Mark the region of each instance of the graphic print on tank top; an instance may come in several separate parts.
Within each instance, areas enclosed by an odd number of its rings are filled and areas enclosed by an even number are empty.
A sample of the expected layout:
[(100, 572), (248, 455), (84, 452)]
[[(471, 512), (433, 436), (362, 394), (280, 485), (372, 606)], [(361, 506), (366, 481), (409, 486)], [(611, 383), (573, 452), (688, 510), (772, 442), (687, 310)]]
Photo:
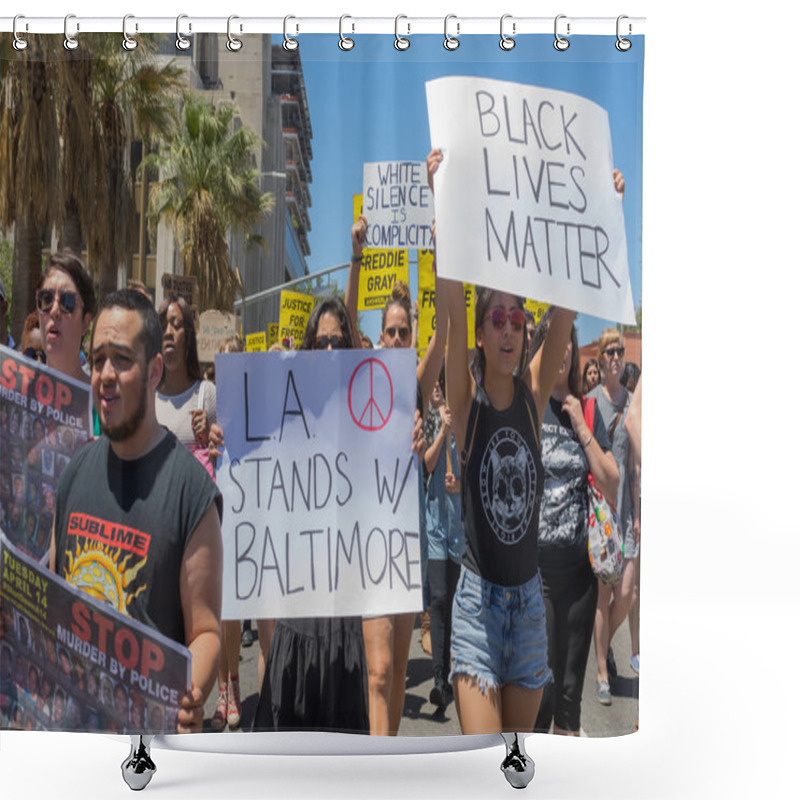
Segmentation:
[(490, 440), (483, 454), (480, 472), (480, 483), (481, 501), (485, 517), (498, 540), (503, 544), (514, 545), (525, 535), (534, 512), (534, 504), (526, 501), (532, 497), (537, 478), (535, 461), (527, 443), (514, 428), (504, 427), (497, 430)]

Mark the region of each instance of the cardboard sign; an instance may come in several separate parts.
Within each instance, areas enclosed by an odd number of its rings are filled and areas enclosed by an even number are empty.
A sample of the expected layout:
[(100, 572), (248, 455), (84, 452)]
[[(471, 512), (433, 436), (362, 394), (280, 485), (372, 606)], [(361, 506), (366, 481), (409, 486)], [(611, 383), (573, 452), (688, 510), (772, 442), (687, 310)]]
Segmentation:
[(313, 297), (302, 293), (287, 291), (282, 291), (280, 303), (278, 341), (282, 341), (286, 338), (294, 338), (295, 347), (299, 347), (303, 339), (308, 320), (313, 310), (315, 302)]
[(223, 590), (223, 618), (335, 616), (412, 612), (422, 609), (417, 459), (410, 450), (416, 400), (415, 353), (408, 348), (379, 351), (344, 350), (286, 353), (218, 355), (216, 360), (218, 421), (225, 432), (225, 447), (216, 476), (225, 501), (222, 529), (224, 553)]
[(363, 213), (368, 221), (366, 244), (370, 247), (424, 249), (432, 247), (433, 198), (427, 183), (427, 170), (425, 162), (392, 161), (363, 164)]
[(236, 333), (236, 318), (234, 314), (213, 310), (209, 310), (200, 314), (199, 318), (197, 343), (198, 349), (198, 357), (200, 362), (212, 362), (223, 344)]
[(438, 268), (442, 276), (491, 287), (609, 319), (635, 323), (621, 198), (614, 188), (612, 174), (614, 168), (607, 111), (579, 95), (509, 82), (467, 77), (447, 77), (426, 83), (432, 145), (443, 150), (444, 159), (435, 176)]
[(174, 295), (185, 300), (192, 310), (196, 318), (199, 301), (199, 290), (197, 278), (193, 276), (179, 275), (165, 273), (162, 277), (162, 284), (164, 296)]
[(190, 686), (191, 655), (188, 649), (74, 587), (12, 546), (5, 537), (0, 536), (0, 592), (5, 634), (0, 640), (0, 727), (35, 730), (100, 731), (119, 733), (176, 733), (179, 701)]
[(0, 528), (13, 544), (37, 559), (46, 559), (49, 552), (50, 537), (55, 509), (55, 495), (58, 479), (74, 455), (92, 436), (90, 387), (5, 347), (0, 346), (0, 516)]

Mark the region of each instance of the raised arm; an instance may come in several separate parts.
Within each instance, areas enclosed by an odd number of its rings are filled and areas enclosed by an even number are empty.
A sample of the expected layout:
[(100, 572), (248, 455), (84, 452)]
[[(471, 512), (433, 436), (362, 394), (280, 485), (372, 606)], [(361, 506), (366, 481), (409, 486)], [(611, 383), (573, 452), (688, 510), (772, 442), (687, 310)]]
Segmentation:
[(362, 213), (351, 228), (351, 257), (345, 294), (344, 301), (354, 340), (353, 346), (355, 350), (361, 348), (360, 336), (358, 335), (357, 318), (357, 310), (360, 273), (363, 254), (363, 244), (366, 236), (367, 224), (366, 218)]
[(192, 654), (191, 675), (191, 690), (182, 698), (178, 718), (178, 733), (198, 732), (202, 730), (204, 705), (216, 678), (221, 649), (220, 630), (222, 583), (222, 547), (220, 525), (216, 504), (212, 504), (202, 518), (190, 539), (185, 550), (180, 572), (180, 586), (181, 604), (184, 618), (185, 640)]
[[(430, 397), (439, 375), (444, 357), (448, 334), (448, 314), (439, 277), (436, 271), (436, 263), (434, 254), (434, 273), (435, 277), (434, 302), (436, 329), (430, 341), (424, 357), (417, 366), (417, 378), (422, 396), (423, 408), (427, 408)], [(434, 244), (435, 242), (435, 223), (434, 225)]]

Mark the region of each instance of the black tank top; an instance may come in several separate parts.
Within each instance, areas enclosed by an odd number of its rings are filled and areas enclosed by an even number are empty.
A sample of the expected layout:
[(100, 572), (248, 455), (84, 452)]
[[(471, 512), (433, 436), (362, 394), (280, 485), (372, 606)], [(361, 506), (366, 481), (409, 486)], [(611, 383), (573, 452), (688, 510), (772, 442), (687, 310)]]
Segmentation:
[(465, 449), (462, 455), (462, 509), (466, 539), (466, 550), (463, 562), (468, 569), (495, 584), (506, 586), (518, 586), (533, 578), (538, 573), (537, 534), (544, 473), (537, 437), (538, 419), (532, 394), (523, 381), (516, 379), (513, 402), (505, 411), (498, 411), (491, 404), (482, 385), (477, 386), (469, 416)]

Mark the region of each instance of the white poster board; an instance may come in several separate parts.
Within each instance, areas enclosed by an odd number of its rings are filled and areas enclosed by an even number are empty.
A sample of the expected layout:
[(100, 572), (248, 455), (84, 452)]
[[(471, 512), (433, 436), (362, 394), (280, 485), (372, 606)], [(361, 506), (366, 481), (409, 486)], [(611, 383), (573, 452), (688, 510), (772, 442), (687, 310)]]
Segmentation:
[(232, 619), (352, 615), (414, 612), (422, 609), (417, 458), (410, 452), (416, 403), (415, 352), (410, 349), (378, 351), (344, 351), (223, 354), (216, 357), (218, 420), (224, 432), (225, 446), (217, 471), (217, 483), (225, 498), (222, 528), (224, 552), (223, 585), (223, 618)]
[(363, 187), (361, 212), (368, 219), (365, 246), (371, 248), (425, 249), (432, 247), (433, 197), (427, 182), (427, 171), (425, 162), (400, 161), (365, 163), (363, 170)]
[(598, 104), (574, 94), (509, 82), (469, 77), (446, 77), (426, 83), (431, 145), (443, 151), (443, 160), (434, 178), (438, 270), (440, 275), (505, 291), (616, 321), (635, 323), (630, 283), (622, 201), (612, 182), (613, 160), (608, 115)]

